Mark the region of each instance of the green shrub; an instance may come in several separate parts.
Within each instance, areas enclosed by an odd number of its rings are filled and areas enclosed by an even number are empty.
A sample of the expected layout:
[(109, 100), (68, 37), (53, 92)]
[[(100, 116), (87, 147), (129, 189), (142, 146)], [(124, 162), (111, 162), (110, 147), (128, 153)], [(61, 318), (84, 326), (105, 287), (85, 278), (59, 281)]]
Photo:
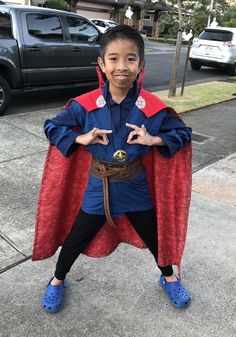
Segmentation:
[(70, 11), (70, 7), (68, 3), (66, 1), (62, 0), (46, 0), (44, 4), (45, 7), (50, 8), (57, 9), (61, 10)]
[(230, 21), (224, 22), (224, 26), (227, 27), (236, 27), (236, 19), (235, 19), (231, 18), (233, 19), (228, 20)]

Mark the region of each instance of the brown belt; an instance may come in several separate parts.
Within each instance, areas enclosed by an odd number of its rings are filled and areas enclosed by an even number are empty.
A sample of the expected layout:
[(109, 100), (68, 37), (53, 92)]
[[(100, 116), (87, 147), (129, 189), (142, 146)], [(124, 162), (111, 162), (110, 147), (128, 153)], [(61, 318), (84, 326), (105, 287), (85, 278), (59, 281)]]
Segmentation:
[(109, 182), (125, 182), (140, 175), (144, 170), (144, 168), (141, 162), (141, 159), (139, 159), (129, 163), (125, 163), (109, 164), (99, 160), (92, 158), (90, 174), (97, 178), (102, 179), (103, 185), (103, 189), (104, 205), (106, 218), (111, 227), (116, 227), (111, 217), (109, 205)]

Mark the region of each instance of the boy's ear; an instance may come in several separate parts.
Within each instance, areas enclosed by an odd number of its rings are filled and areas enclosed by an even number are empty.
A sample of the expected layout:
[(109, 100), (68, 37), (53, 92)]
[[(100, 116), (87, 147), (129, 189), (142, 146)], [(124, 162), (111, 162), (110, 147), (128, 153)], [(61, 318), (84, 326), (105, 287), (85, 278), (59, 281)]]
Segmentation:
[(105, 72), (105, 67), (103, 59), (100, 57), (98, 57), (97, 61), (99, 66), (100, 66), (101, 69), (104, 74)]
[(145, 63), (144, 64), (144, 60), (141, 60), (139, 64), (139, 71), (141, 72), (144, 67)]

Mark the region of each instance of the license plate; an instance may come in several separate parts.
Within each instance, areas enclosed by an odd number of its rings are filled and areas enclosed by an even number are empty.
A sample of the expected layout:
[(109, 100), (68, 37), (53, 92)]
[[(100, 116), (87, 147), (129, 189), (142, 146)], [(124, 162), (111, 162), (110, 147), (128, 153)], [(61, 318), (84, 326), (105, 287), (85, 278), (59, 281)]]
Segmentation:
[(205, 47), (205, 52), (207, 55), (211, 53), (212, 53), (214, 48), (212, 47)]
[(205, 50), (206, 54), (207, 53), (211, 52), (214, 48), (212, 47), (206, 47)]

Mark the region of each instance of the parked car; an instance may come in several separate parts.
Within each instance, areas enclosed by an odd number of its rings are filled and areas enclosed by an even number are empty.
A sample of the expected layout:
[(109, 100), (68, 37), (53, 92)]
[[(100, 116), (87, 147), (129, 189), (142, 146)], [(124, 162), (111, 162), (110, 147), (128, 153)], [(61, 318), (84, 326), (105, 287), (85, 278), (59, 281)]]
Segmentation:
[(88, 19), (74, 13), (52, 9), (29, 6), (20, 6), (0, 5), (0, 114), (4, 112), (9, 106), (13, 92), (25, 93), (26, 92), (71, 87), (90, 85), (97, 83), (96, 67), (99, 50), (99, 41), (102, 34)]
[(232, 75), (236, 74), (235, 73), (236, 67), (236, 28), (226, 27), (217, 27), (215, 28), (206, 28), (202, 31), (198, 37), (194, 39), (190, 50), (189, 61), (191, 62), (191, 66), (193, 70), (199, 70), (203, 66), (216, 67), (214, 68), (223, 67)]
[(108, 28), (113, 27), (119, 24), (115, 22), (110, 20), (102, 19), (90, 19), (90, 21), (94, 23), (101, 32), (104, 33)]

